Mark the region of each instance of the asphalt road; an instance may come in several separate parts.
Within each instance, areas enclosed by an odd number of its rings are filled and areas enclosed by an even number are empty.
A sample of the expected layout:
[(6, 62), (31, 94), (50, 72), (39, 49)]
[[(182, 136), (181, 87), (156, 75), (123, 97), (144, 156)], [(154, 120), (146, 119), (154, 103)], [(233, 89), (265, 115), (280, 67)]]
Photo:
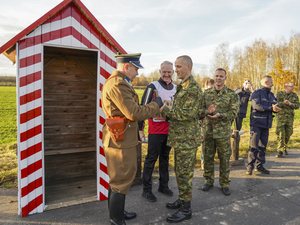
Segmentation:
[[(275, 153), (271, 155), (267, 156), (267, 161), (265, 167), (271, 171), (271, 175), (266, 175), (255, 173), (251, 176), (245, 174), (245, 169), (244, 165), (239, 165), (231, 167), (231, 196), (224, 196), (218, 183), (218, 165), (215, 165), (216, 170), (214, 187), (207, 192), (203, 192), (201, 188), (204, 183), (203, 172), (196, 168), (193, 183), (192, 218), (179, 224), (198, 224), (243, 225), (300, 225), (300, 150), (288, 150), (289, 154), (281, 159), (275, 158)], [(60, 224), (64, 224), (68, 225), (73, 224), (109, 224), (107, 201), (98, 201), (56, 209), (50, 210), (23, 218), (17, 215), (17, 189), (0, 189), (0, 224), (52, 224), (56, 225)], [(142, 185), (136, 185), (131, 188), (129, 193), (126, 198), (126, 211), (135, 211), (138, 215), (137, 218), (130, 221), (126, 221), (126, 225), (140, 224), (144, 225), (149, 224), (169, 224), (165, 221), (167, 217), (177, 211), (168, 209), (164, 205), (169, 201), (175, 201), (178, 196), (178, 192), (175, 177), (173, 172), (171, 172), (169, 187), (174, 191), (174, 196), (170, 197), (165, 196), (157, 192), (158, 184), (158, 180), (154, 179), (153, 192), (159, 200), (153, 203), (148, 202), (141, 196), (142, 192)]]

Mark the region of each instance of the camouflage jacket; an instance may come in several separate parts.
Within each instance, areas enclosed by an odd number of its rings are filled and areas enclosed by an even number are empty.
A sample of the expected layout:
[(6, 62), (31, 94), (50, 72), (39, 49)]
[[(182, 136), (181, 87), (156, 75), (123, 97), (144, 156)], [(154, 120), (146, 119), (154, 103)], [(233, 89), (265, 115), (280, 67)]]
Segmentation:
[(165, 116), (170, 119), (169, 128), (168, 145), (176, 148), (180, 148), (185, 149), (194, 148), (201, 145), (201, 133), (200, 126), (198, 122), (198, 113), (202, 108), (202, 103), (203, 93), (200, 86), (193, 77), (191, 74), (185, 81), (180, 83), (176, 88), (176, 92), (174, 96), (174, 100), (172, 109), (165, 107), (162, 112), (162, 116)]
[[(277, 98), (278, 105), (281, 109), (276, 115), (276, 117), (277, 121), (284, 122), (293, 122), (294, 120), (294, 110), (299, 108), (299, 99), (296, 93), (292, 92), (293, 93), (288, 94), (284, 91), (279, 91), (276, 96), (276, 100)], [(291, 106), (284, 103), (284, 99), (289, 100), (292, 104)]]
[(224, 85), (223, 89), (218, 93), (215, 88), (210, 89), (205, 91), (204, 94), (203, 107), (206, 111), (211, 104), (218, 106), (213, 114), (214, 116), (217, 112), (222, 116), (218, 118), (210, 118), (207, 116), (205, 117), (203, 129), (204, 133), (204, 137), (219, 138), (225, 138), (231, 136), (231, 126), (232, 122), (237, 115), (239, 107), (239, 98), (237, 94), (231, 89)]

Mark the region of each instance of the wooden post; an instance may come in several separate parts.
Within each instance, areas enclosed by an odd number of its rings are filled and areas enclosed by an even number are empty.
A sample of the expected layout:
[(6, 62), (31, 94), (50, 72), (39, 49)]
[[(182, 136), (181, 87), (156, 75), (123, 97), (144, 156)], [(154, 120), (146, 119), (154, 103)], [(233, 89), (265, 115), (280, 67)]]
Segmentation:
[(137, 160), (137, 170), (135, 178), (132, 184), (132, 186), (137, 185), (141, 185), (142, 183), (142, 175), (141, 171), (142, 165), (141, 166), (142, 159), (141, 161), (142, 155), (142, 144), (140, 143), (136, 146)]
[(240, 137), (239, 132), (238, 130), (234, 130), (231, 139), (231, 147), (232, 153), (230, 163), (231, 166), (236, 165), (242, 164), (244, 163), (244, 159), (243, 158), (239, 159), (239, 147)]
[(239, 132), (238, 130), (234, 130), (233, 132), (233, 136), (231, 140), (231, 145), (232, 153), (232, 157), (231, 155), (232, 160), (238, 160), (239, 156), (239, 147), (240, 137)]
[(142, 145), (143, 144), (139, 143), (136, 148), (137, 156), (137, 171), (135, 179), (143, 177), (141, 175), (141, 167), (142, 169), (141, 164), (141, 160), (142, 152), (141, 154)]

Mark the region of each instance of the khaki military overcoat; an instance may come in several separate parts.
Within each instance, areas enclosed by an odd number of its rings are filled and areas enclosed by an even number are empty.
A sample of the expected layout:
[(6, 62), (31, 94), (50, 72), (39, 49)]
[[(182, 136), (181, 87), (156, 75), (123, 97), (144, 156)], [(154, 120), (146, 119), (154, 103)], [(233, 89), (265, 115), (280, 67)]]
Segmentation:
[(134, 89), (125, 80), (125, 75), (115, 69), (111, 76), (117, 76), (107, 80), (103, 87), (101, 100), (103, 111), (109, 115), (105, 116), (120, 116), (136, 122), (130, 122), (124, 136), (124, 141), (114, 141), (110, 132), (105, 123), (102, 130), (103, 135), (102, 139), (107, 163), (108, 174), (110, 178), (110, 185), (112, 190), (123, 194), (127, 193), (131, 184), (135, 177), (137, 165), (136, 164), (136, 147), (139, 141), (138, 128), (138, 120), (144, 120), (157, 114), (159, 114), (159, 107), (157, 103), (153, 102), (144, 106), (138, 105), (137, 101), (138, 97)]

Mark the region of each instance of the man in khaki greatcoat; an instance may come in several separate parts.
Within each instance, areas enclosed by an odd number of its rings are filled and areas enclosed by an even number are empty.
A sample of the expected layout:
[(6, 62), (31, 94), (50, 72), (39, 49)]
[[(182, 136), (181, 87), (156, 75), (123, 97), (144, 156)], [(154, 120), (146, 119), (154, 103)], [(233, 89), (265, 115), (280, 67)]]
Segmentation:
[(143, 68), (139, 61), (140, 54), (128, 54), (126, 55), (116, 55), (117, 61), (117, 70), (114, 71), (103, 86), (102, 95), (102, 107), (106, 117), (114, 120), (118, 117), (125, 118), (124, 127), (125, 127), (124, 140), (118, 141), (118, 135), (115, 135), (107, 125), (108, 118), (103, 127), (103, 145), (107, 164), (108, 174), (110, 178), (109, 182), (110, 186), (108, 196), (108, 205), (111, 224), (121, 225), (125, 224), (124, 220), (132, 219), (136, 217), (136, 213), (129, 213), (124, 210), (125, 201), (125, 197), (135, 177), (137, 168), (136, 157), (136, 147), (139, 141), (138, 128), (138, 121), (146, 119), (155, 115), (159, 114), (163, 107), (163, 103), (160, 97), (154, 99), (151, 103), (142, 106), (138, 104), (138, 96), (130, 84), (138, 74), (138, 69)]

